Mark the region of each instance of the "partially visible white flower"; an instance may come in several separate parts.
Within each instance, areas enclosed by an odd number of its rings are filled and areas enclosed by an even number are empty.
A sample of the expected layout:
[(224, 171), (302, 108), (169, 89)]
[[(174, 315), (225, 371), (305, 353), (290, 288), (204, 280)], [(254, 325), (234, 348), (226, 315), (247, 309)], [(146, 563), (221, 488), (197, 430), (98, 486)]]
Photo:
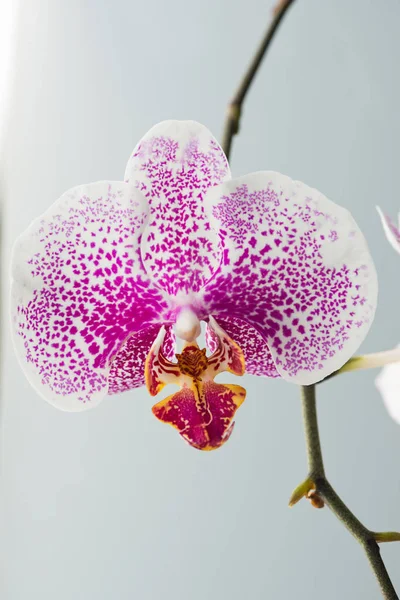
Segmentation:
[(400, 253), (400, 223), (399, 214), (396, 224), (387, 214), (386, 216), (378, 206), (377, 209), (381, 219), (384, 231), (389, 242), (396, 251)]
[(384, 403), (390, 415), (396, 422), (400, 424), (400, 362), (385, 365), (375, 380), (376, 386), (382, 397)]
[[(385, 365), (375, 380), (376, 386), (381, 394), (385, 405), (390, 415), (396, 422), (400, 424), (400, 361), (394, 363)], [(384, 231), (389, 242), (396, 251), (400, 254), (400, 215), (398, 215), (396, 224), (389, 216), (384, 214), (381, 209), (377, 207), (382, 223)]]

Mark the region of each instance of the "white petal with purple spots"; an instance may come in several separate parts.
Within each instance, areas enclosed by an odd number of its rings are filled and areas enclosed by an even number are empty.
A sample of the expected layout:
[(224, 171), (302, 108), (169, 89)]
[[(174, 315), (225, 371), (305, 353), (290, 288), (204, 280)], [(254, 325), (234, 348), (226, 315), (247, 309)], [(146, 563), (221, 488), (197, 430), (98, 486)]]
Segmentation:
[[(152, 325), (130, 336), (113, 360), (108, 379), (109, 386), (108, 391), (109, 394), (119, 393), (145, 385), (145, 362), (152, 346), (159, 333), (160, 329), (160, 325)], [(162, 353), (167, 359), (172, 360), (175, 354), (175, 337), (171, 327), (166, 327), (166, 333), (163, 340)]]
[[(271, 377), (281, 377), (276, 368), (275, 363), (266, 341), (258, 331), (243, 319), (231, 316), (218, 317), (218, 323), (239, 346), (243, 352), (245, 360), (245, 372), (252, 375)], [(206, 338), (207, 346), (212, 354), (216, 349), (218, 344), (217, 339), (211, 328), (207, 324), (206, 333)]]
[(150, 219), (142, 240), (142, 254), (144, 266), (152, 278), (171, 295), (187, 295), (200, 290), (218, 266), (220, 257), (217, 238), (204, 212), (203, 205), (204, 194), (210, 188), (230, 178), (230, 170), (224, 153), (212, 135), (204, 126), (192, 121), (165, 121), (152, 128), (138, 144), (127, 165), (125, 179), (136, 185), (147, 198), (150, 206)]
[(364, 238), (349, 212), (330, 201), (316, 190), (275, 172), (259, 172), (228, 182), (209, 191), (205, 200), (205, 205), (215, 229), (219, 231), (223, 259), (219, 269), (204, 291), (204, 300), (210, 313), (217, 319), (231, 317), (244, 319), (262, 334), (268, 345), (278, 371), (287, 380), (306, 385), (319, 381), (343, 365), (354, 353), (366, 335), (373, 320), (377, 299), (377, 281), (375, 269)]
[(168, 303), (162, 291), (154, 287), (143, 266), (140, 253), (140, 238), (148, 216), (148, 205), (141, 193), (132, 185), (121, 182), (99, 182), (77, 187), (67, 192), (17, 240), (13, 252), (12, 271), (13, 325), (15, 346), (22, 366), (31, 383), (46, 400), (64, 410), (81, 410), (95, 405), (107, 394), (109, 366), (129, 335), (149, 326), (168, 321)]

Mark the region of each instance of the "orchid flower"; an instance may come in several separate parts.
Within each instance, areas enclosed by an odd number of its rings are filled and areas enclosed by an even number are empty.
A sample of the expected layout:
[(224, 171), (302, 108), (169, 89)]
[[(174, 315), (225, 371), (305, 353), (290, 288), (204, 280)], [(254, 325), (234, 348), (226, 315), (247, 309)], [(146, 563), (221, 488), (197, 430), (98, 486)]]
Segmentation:
[(382, 368), (375, 380), (375, 384), (382, 397), (385, 406), (391, 418), (395, 421), (400, 424), (400, 362), (387, 364)]
[(393, 221), (389, 216), (384, 214), (380, 208), (381, 207), (377, 207), (378, 212), (381, 219), (384, 231), (389, 242), (396, 251), (400, 253), (400, 219), (397, 225)]
[[(390, 416), (398, 423), (400, 423), (400, 398), (399, 394), (400, 382), (400, 356), (400, 348), (391, 351), (397, 361), (390, 364), (385, 364), (375, 381), (376, 386), (382, 397), (385, 406)], [(389, 242), (396, 251), (400, 254), (400, 224), (395, 224), (393, 220), (387, 215), (383, 213), (381, 209), (377, 207), (378, 212), (381, 219), (384, 231)]]
[[(77, 411), (95, 406), (106, 396), (146, 385), (151, 395), (157, 395), (165, 384), (178, 384), (180, 390), (156, 404), (152, 411), (161, 420), (174, 426), (189, 444), (204, 451), (220, 447), (231, 434), (235, 412), (246, 397), (243, 387), (213, 382), (219, 372), (281, 378), (297, 384), (311, 385), (339, 369), (354, 353), (366, 335), (373, 320), (377, 297), (377, 275), (364, 238), (349, 212), (306, 185), (275, 172), (258, 172), (232, 180), (225, 154), (207, 129), (195, 122), (166, 121), (155, 126), (142, 138), (128, 161), (124, 182), (104, 181), (78, 186), (65, 193), (19, 237), (14, 248), (12, 264), (12, 303), (14, 342), (21, 365), (31, 384), (49, 402), (62, 410)], [(207, 350), (198, 348), (201, 322), (205, 322)], [(174, 354), (177, 340), (183, 345), (180, 353)]]

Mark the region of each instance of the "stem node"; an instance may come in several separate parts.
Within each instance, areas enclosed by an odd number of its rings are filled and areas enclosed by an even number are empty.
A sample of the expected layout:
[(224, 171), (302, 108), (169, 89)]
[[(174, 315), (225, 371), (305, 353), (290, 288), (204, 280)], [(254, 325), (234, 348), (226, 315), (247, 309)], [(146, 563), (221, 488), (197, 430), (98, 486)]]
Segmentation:
[[(334, 514), (357, 540), (364, 549), (373, 572), (381, 589), (382, 595), (386, 600), (399, 600), (381, 556), (378, 542), (400, 541), (400, 533), (394, 532), (372, 532), (365, 527), (349, 509), (327, 480), (325, 473), (321, 448), (317, 415), (315, 385), (302, 387), (303, 416), (309, 467), (310, 471), (309, 478), (294, 491), (291, 500), (304, 497), (299, 494), (306, 489), (306, 482), (313, 482), (315, 488), (313, 496), (318, 498), (317, 502), (321, 501), (327, 505)], [(312, 491), (308, 489), (307, 495)]]

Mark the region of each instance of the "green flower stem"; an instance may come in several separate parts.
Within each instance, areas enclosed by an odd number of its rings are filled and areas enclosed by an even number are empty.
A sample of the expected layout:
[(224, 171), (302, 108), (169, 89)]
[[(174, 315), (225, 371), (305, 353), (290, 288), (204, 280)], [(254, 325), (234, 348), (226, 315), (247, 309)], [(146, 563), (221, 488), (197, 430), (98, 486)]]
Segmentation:
[(309, 477), (314, 483), (316, 478), (320, 478), (325, 477), (325, 473), (320, 441), (315, 399), (316, 394), (314, 386), (301, 386), (302, 398), (303, 420), (304, 424), (309, 471)]
[(260, 66), (285, 14), (295, 0), (280, 0), (276, 5), (273, 14), (273, 18), (267, 29), (265, 34), (238, 87), (227, 109), (221, 146), (229, 160), (231, 150), (233, 137), (239, 132), (239, 127), (243, 104), (248, 91)]
[(354, 370), (369, 369), (382, 367), (386, 365), (400, 362), (400, 348), (396, 348), (391, 350), (375, 353), (357, 356), (354, 356), (337, 371), (332, 375), (337, 375), (346, 372)]
[(396, 348), (391, 350), (357, 356), (355, 356), (348, 360), (342, 367), (325, 378), (318, 383), (320, 384), (327, 381), (340, 374), (352, 371), (379, 368), (389, 364), (400, 363), (400, 348)]
[[(304, 485), (304, 491), (309, 491), (310, 480), (313, 484), (313, 488), (318, 495), (361, 545), (364, 549), (373, 572), (379, 584), (383, 597), (387, 600), (399, 600), (382, 559), (377, 541), (394, 541), (399, 538), (400, 534), (393, 532), (376, 533), (367, 529), (348, 508), (330, 484), (326, 477), (323, 462), (319, 433), (316, 404), (316, 392), (315, 385), (310, 386), (302, 386), (302, 400), (304, 425), (308, 459), (309, 473)], [(301, 484), (295, 491), (291, 499), (291, 504), (298, 500)]]

